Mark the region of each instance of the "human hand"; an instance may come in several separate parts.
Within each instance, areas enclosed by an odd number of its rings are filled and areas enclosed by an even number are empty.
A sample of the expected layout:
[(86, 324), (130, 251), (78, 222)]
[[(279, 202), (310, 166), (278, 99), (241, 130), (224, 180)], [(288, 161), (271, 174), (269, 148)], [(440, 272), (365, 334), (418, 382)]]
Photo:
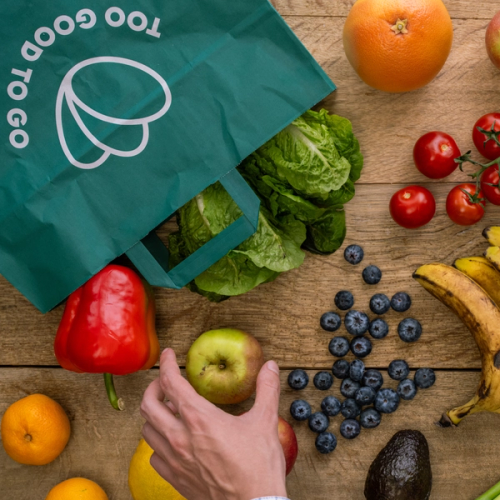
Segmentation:
[[(285, 476), (285, 459), (278, 435), (278, 410), (280, 389), (279, 368), (273, 360), (264, 364), (258, 376), (255, 403), (251, 410), (240, 416), (233, 416), (220, 409), (198, 394), (181, 374), (172, 348), (162, 352), (160, 363), (160, 377), (150, 384), (144, 395), (141, 407), (141, 414), (147, 421), (143, 428), (143, 436), (154, 451), (150, 462), (157, 472), (189, 500), (250, 500), (258, 497), (271, 496), (286, 497)], [(165, 396), (169, 401), (165, 403)]]

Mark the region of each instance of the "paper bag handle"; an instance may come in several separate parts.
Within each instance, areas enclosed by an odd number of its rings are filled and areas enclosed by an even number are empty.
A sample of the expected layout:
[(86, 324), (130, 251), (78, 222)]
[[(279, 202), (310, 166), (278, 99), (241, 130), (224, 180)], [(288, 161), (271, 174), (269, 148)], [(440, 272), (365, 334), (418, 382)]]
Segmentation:
[(220, 182), (242, 211), (242, 216), (175, 267), (169, 271), (169, 251), (154, 231), (127, 251), (126, 254), (148, 282), (153, 286), (178, 289), (182, 288), (248, 238), (257, 230), (260, 203), (259, 199), (236, 169), (233, 170), (221, 178)]

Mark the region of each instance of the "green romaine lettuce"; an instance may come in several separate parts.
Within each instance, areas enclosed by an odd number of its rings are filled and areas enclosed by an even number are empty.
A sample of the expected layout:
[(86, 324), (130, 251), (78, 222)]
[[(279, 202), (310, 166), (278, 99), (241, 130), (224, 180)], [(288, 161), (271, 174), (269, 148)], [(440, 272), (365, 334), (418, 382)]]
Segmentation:
[[(189, 284), (188, 288), (216, 302), (247, 292), (260, 284), (274, 280), (280, 273), (299, 267), (305, 258), (301, 248), (320, 254), (331, 254), (342, 245), (346, 232), (344, 205), (355, 196), (354, 184), (359, 178), (364, 164), (357, 139), (353, 136), (351, 123), (345, 119), (322, 110), (318, 112), (308, 111), (247, 158), (238, 168), (240, 172), (261, 200), (258, 229), (253, 235)], [(179, 232), (171, 235), (169, 243), (172, 266), (186, 258), (241, 216), (241, 211), (219, 182), (206, 189), (178, 211)]]

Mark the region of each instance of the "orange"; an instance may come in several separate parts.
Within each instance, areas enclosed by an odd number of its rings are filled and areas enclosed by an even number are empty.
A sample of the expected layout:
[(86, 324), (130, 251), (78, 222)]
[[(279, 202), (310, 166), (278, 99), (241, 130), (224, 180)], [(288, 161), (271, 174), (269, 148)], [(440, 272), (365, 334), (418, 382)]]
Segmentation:
[(435, 78), (445, 63), (451, 49), (453, 34), (453, 26), (448, 12), (441, 0), (357, 0), (353, 6), (344, 25), (343, 38), (345, 52), (350, 63), (364, 82), (377, 89), (389, 92), (405, 92), (421, 88)]
[(87, 479), (78, 477), (66, 480), (52, 488), (45, 500), (109, 500), (108, 497), (104, 491), (99, 485), (92, 481)]
[(33, 394), (14, 403), (6, 410), (1, 422), (1, 436), (3, 445), (8, 455), (14, 460), (22, 464), (31, 465), (44, 465), (49, 463), (59, 456), (64, 449), (70, 437), (70, 422), (62, 407), (55, 401), (43, 394)]

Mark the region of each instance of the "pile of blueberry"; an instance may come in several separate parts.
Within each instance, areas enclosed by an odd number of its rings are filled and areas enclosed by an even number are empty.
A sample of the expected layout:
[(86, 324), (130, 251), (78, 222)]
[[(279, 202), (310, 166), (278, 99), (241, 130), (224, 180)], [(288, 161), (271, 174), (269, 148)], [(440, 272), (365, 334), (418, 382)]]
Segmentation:
[[(397, 390), (382, 387), (384, 383), (383, 377), (379, 370), (365, 368), (365, 364), (360, 358), (364, 358), (372, 352), (372, 343), (368, 338), (363, 336), (367, 331), (373, 339), (381, 339), (387, 336), (389, 329), (387, 323), (381, 318), (377, 318), (370, 322), (368, 316), (361, 311), (349, 310), (344, 319), (345, 328), (353, 337), (351, 341), (341, 336), (335, 337), (330, 341), (329, 350), (334, 357), (343, 358), (350, 351), (358, 358), (350, 363), (344, 359), (339, 359), (333, 363), (332, 372), (320, 371), (314, 376), (313, 383), (317, 389), (325, 391), (331, 389), (335, 377), (342, 381), (340, 391), (346, 399), (342, 402), (332, 395), (326, 396), (321, 403), (321, 411), (313, 413), (308, 402), (302, 399), (294, 401), (289, 409), (293, 418), (299, 421), (308, 420), (310, 429), (318, 434), (316, 441), (316, 447), (319, 452), (325, 454), (332, 452), (337, 447), (337, 440), (334, 434), (327, 432), (331, 417), (341, 414), (345, 419), (340, 426), (340, 434), (347, 439), (354, 439), (360, 434), (361, 428), (369, 429), (377, 427), (381, 423), (382, 414), (388, 414), (396, 411), (401, 400), (412, 400), (415, 396), (418, 388), (423, 389), (431, 387), (435, 381), (435, 375), (432, 369), (422, 368), (417, 370), (413, 379), (408, 378), (410, 370), (405, 360), (395, 360), (390, 363), (387, 374), (399, 383)], [(411, 307), (411, 300), (408, 294), (400, 292), (394, 295), (390, 301), (385, 294), (375, 294), (370, 301), (370, 308), (373, 313), (379, 315), (385, 314), (391, 307), (398, 312), (405, 312)], [(422, 331), (420, 323), (412, 318), (406, 318), (399, 323), (398, 334), (404, 342), (414, 342), (420, 338)], [(288, 383), (292, 389), (301, 390), (309, 384), (309, 376), (304, 370), (296, 369), (289, 374)], [(336, 312), (326, 312), (321, 318), (320, 322), (323, 329), (330, 332), (336, 331), (341, 327), (341, 317)], [(348, 291), (340, 291), (335, 298), (335, 303), (338, 309), (345, 311), (351, 309), (354, 304), (354, 296)], [(344, 255), (347, 261), (353, 264), (360, 264), (364, 254), (362, 248), (356, 245), (352, 245), (346, 248)], [(382, 274), (378, 267), (371, 265), (363, 270), (363, 279), (368, 284), (376, 284), (380, 282)]]

